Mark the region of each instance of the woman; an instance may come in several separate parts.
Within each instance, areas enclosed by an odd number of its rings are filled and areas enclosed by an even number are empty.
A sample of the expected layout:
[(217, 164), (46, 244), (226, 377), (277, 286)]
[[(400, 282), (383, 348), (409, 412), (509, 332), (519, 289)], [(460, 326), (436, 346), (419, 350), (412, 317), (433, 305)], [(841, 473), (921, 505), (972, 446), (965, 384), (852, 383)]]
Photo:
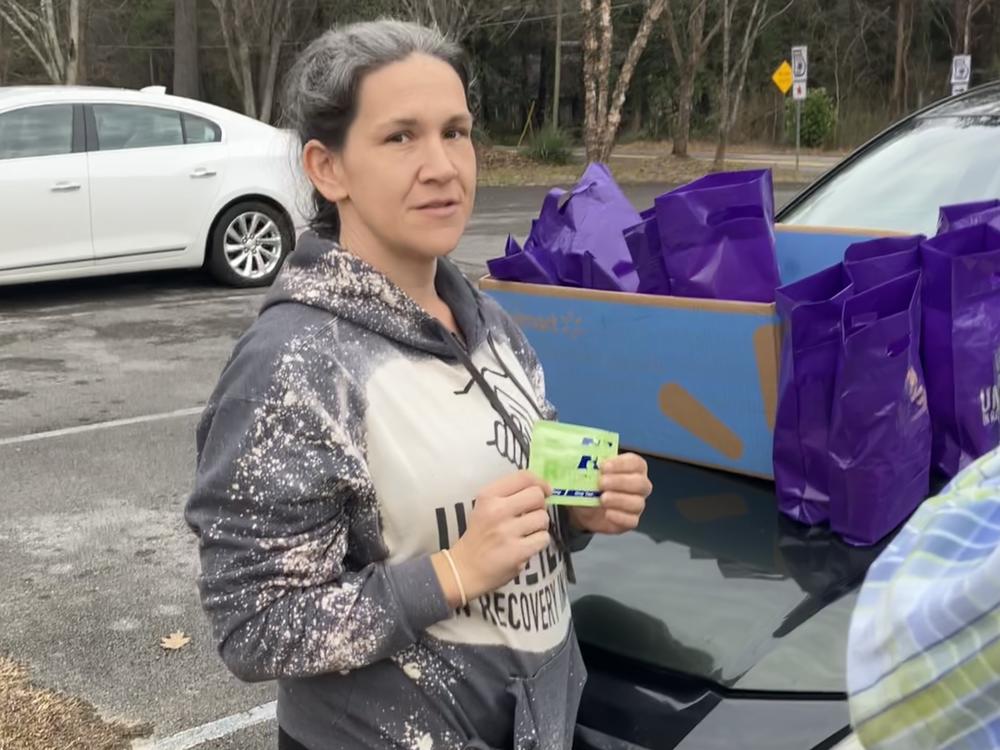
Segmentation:
[(521, 332), (496, 304), (479, 294), (445, 257), (456, 247), (472, 211), (476, 173), (462, 52), (436, 32), (415, 25), (386, 21), (329, 31), (306, 49), (289, 77), (287, 116), (302, 140), (304, 170), (315, 188), (314, 231), (303, 235), (253, 325), (237, 346), (199, 426), (197, 480), (185, 517), (201, 538), (201, 593), (226, 665), (244, 681), (278, 680), (279, 746), (287, 748), (569, 748), (585, 673), (571, 626), (566, 584), (569, 547), (580, 548), (592, 532), (619, 533), (635, 527), (651, 488), (642, 458), (627, 454), (604, 464), (602, 507), (549, 516), (545, 502), (551, 488), (524, 470), (533, 421), (555, 416), (544, 398), (541, 368)]

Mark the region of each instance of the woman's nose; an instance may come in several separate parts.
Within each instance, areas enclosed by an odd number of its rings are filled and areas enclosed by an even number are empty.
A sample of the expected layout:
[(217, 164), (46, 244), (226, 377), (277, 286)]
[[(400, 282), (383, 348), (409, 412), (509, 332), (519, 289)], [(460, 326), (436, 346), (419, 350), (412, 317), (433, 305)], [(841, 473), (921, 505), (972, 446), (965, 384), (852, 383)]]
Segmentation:
[(459, 173), (449, 153), (446, 142), (440, 138), (432, 138), (427, 140), (423, 155), (423, 162), (421, 166), (419, 177), (422, 181), (440, 181), (453, 179)]

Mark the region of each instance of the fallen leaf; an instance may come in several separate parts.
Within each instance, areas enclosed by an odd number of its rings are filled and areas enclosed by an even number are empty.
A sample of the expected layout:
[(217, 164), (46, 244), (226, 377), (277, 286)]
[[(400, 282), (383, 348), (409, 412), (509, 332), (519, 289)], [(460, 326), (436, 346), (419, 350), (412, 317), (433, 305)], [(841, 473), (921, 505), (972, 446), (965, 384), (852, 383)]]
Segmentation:
[(161, 639), (160, 643), (161, 649), (174, 651), (180, 649), (187, 645), (191, 641), (191, 637), (181, 631), (177, 631)]

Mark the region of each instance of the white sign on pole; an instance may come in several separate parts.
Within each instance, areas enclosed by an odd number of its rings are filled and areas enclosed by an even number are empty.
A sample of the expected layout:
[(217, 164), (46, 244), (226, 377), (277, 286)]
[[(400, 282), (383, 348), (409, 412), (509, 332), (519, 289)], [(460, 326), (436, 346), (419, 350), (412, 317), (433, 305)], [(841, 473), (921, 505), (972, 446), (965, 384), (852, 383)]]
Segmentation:
[(966, 92), (968, 89), (968, 83), (955, 83), (957, 84), (952, 84), (951, 91), (952, 97), (962, 93)]
[(804, 101), (807, 97), (807, 85), (805, 81), (794, 81), (792, 89), (793, 100), (798, 101)]
[(971, 80), (971, 55), (956, 55), (953, 59), (951, 73), (951, 84), (965, 84), (967, 87)]
[(791, 51), (793, 78), (795, 82), (806, 82), (808, 71), (808, 55), (806, 46), (794, 46)]

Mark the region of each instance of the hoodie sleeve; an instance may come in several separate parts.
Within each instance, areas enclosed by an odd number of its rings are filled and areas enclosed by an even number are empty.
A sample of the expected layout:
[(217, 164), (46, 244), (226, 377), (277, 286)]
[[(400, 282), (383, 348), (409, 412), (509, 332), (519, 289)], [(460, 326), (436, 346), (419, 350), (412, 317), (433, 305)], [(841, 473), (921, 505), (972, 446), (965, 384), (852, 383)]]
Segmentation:
[[(240, 680), (251, 681), (307, 676), (362, 667), (388, 657), (414, 642), (423, 630), (451, 614), (428, 555), (396, 564), (385, 563), (385, 549), (378, 531), (377, 507), (364, 456), (363, 405), (343, 374), (312, 366), (323, 374), (311, 378), (301, 355), (285, 355), (262, 398), (244, 398), (239, 388), (220, 386), (199, 426), (197, 483), (186, 507), (186, 520), (200, 538), (201, 575), (198, 588), (224, 663)], [(238, 380), (246, 379), (254, 364), (237, 362)]]

